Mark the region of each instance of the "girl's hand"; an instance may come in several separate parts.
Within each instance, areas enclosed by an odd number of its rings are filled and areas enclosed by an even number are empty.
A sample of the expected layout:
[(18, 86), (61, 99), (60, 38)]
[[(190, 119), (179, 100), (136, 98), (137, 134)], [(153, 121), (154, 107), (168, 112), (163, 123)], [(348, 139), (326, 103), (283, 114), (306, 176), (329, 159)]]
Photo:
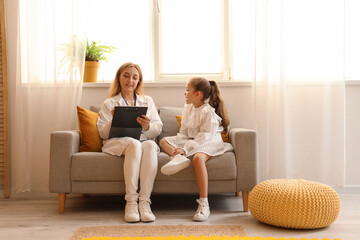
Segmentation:
[(150, 120), (146, 115), (142, 115), (142, 117), (138, 116), (140, 117), (137, 117), (136, 121), (137, 119), (137, 121), (142, 127), (145, 131), (149, 130), (150, 124)]
[(179, 148), (175, 148), (173, 155), (174, 156), (180, 154), (181, 155), (185, 155), (185, 151), (183, 149)]

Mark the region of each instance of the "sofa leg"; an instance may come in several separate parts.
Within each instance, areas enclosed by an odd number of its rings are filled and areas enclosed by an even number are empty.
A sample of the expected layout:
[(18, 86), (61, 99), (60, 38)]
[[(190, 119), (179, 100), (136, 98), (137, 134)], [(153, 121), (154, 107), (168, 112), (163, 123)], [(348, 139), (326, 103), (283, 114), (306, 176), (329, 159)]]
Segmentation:
[(249, 191), (242, 191), (242, 195), (243, 205), (244, 212), (248, 212), (248, 203), (249, 195)]
[(58, 210), (60, 214), (63, 214), (64, 212), (66, 200), (66, 193), (58, 193), (58, 198), (59, 208)]

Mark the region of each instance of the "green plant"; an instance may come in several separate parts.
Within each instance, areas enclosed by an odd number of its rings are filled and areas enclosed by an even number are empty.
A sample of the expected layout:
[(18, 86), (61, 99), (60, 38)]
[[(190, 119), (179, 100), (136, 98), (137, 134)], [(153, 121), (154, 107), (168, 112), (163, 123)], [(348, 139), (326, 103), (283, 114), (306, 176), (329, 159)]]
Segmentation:
[(93, 41), (90, 45), (85, 37), (78, 37), (75, 34), (69, 42), (60, 44), (57, 49), (58, 49), (58, 53), (60, 57), (59, 62), (59, 72), (64, 74), (73, 76), (79, 73), (80, 70), (80, 75), (82, 75), (83, 67), (84, 51), (85, 53), (85, 61), (93, 61), (98, 62), (103, 60), (107, 61), (105, 54), (112, 53), (116, 48), (112, 46), (108, 46), (100, 45), (100, 41), (97, 42)]
[(96, 42), (97, 41), (92, 41), (90, 45), (89, 42), (87, 42), (86, 49), (85, 61), (93, 61), (98, 62), (103, 60), (106, 61), (109, 59), (104, 54), (111, 53), (117, 48), (110, 46), (100, 45), (100, 41)]
[(60, 63), (60, 68), (59, 70), (67, 74), (75, 74), (77, 69), (81, 68), (81, 62), (80, 62), (84, 55), (84, 48), (86, 43), (86, 39), (84, 38), (79, 38), (75, 34), (69, 42), (60, 44), (57, 49), (58, 49), (59, 56), (61, 56)]

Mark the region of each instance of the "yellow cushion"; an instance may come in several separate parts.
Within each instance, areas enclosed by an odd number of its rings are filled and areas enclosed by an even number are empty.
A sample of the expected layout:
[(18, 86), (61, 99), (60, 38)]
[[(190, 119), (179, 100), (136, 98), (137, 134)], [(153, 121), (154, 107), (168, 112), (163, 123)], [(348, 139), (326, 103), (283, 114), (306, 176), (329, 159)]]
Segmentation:
[(99, 114), (83, 108), (77, 106), (77, 110), (78, 122), (80, 133), (81, 139), (81, 143), (79, 151), (82, 152), (101, 152), (103, 144), (98, 132), (97, 126), (97, 122), (98, 116)]
[[(229, 142), (228, 132), (224, 132), (224, 130), (221, 134), (223, 141), (224, 142)], [(180, 132), (181, 125), (182, 115), (175, 115), (178, 125), (179, 129)]]
[(257, 220), (267, 224), (279, 227), (299, 229), (314, 229), (326, 227), (336, 220), (340, 210), (340, 199), (335, 190), (325, 184), (309, 181), (302, 179), (271, 179), (262, 182), (255, 186), (250, 193), (248, 206), (251, 213)]
[(182, 115), (175, 115), (178, 125), (179, 130), (180, 132), (181, 125)]

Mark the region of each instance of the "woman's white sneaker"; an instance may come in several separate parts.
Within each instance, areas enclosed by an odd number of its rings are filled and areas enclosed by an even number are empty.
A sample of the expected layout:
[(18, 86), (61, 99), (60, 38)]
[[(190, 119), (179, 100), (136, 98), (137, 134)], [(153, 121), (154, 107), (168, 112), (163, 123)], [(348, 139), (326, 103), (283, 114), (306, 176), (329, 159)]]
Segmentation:
[(190, 160), (184, 156), (179, 154), (171, 158), (169, 162), (162, 166), (161, 171), (163, 174), (168, 175), (172, 175), (186, 168), (190, 165)]
[(140, 221), (140, 217), (138, 209), (138, 203), (135, 201), (128, 201), (125, 206), (125, 211), (124, 220), (127, 222), (131, 223), (135, 222), (139, 222)]
[(202, 202), (197, 199), (196, 201), (199, 203), (198, 208), (194, 216), (193, 215), (193, 220), (196, 221), (200, 222), (201, 221), (205, 221), (209, 218), (210, 214), (209, 204), (207, 203)]
[(140, 200), (139, 207), (140, 217), (142, 222), (151, 222), (155, 221), (155, 217), (151, 210), (150, 206), (150, 202), (142, 200), (141, 202)]

